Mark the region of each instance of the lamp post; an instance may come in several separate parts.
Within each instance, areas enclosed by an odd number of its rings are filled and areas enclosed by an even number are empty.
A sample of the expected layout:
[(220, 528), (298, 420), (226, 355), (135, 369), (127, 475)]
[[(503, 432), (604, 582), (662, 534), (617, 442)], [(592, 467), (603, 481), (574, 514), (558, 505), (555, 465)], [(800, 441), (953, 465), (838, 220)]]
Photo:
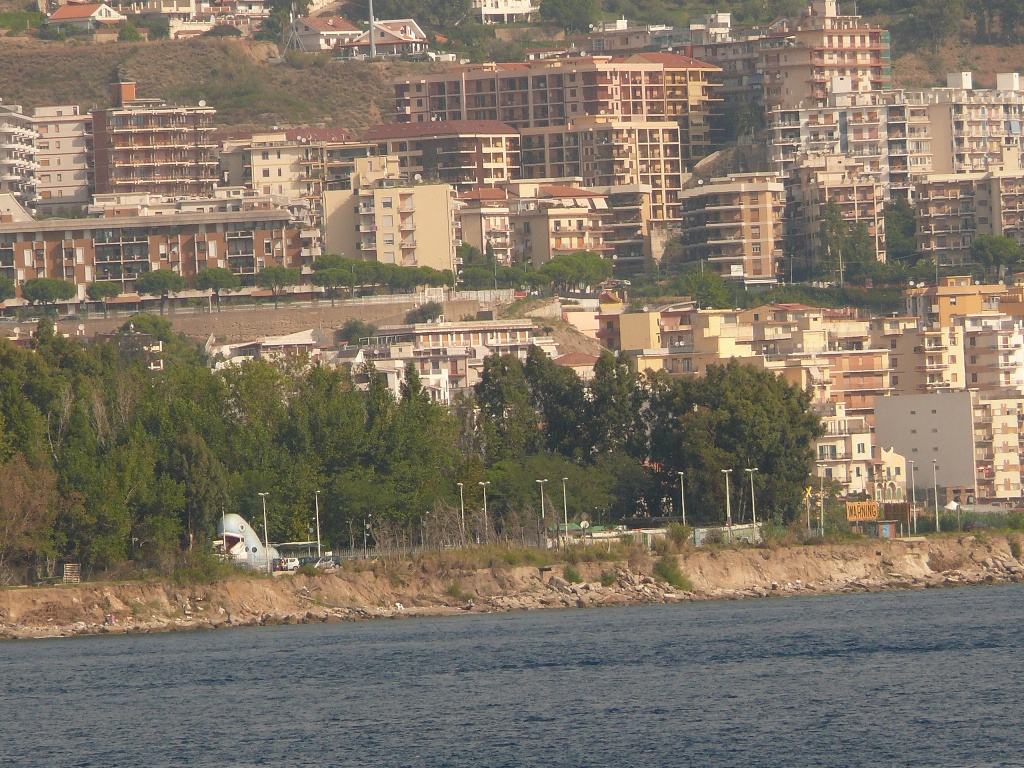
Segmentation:
[(372, 518), (372, 514), (363, 519), (364, 560), (368, 558), (368, 536), (369, 536)]
[(460, 516), (461, 514), (460, 530), (463, 548), (466, 543), (465, 538), (465, 515), (464, 496), (463, 483), (458, 481), (457, 485), (459, 489), (460, 497)]
[(315, 494), (316, 520), (316, 525), (318, 549), (318, 558), (323, 556), (322, 555), (321, 532), (320, 527), (319, 498), (320, 491), (316, 489)]
[(477, 483), (483, 488), (483, 510), (485, 530), (484, 533), (485, 543), (489, 543), (489, 535), (490, 531), (487, 510), (487, 495), (486, 491), (487, 487), (490, 483), (490, 481), (481, 481)]
[(262, 498), (264, 522), (264, 543), (267, 566), (267, 572), (271, 573), (271, 566), (269, 548), (269, 538), (267, 520), (266, 498), (270, 494), (267, 492), (261, 492), (257, 494)]
[(752, 526), (756, 527), (756, 508), (754, 488), (754, 475), (758, 470), (757, 466), (752, 468), (746, 468), (745, 470), (749, 475), (750, 479), (751, 491), (752, 519)]
[(936, 528), (936, 533), (940, 533), (940, 524), (939, 507), (937, 491), (937, 459), (933, 459), (933, 483), (934, 505)]
[(679, 477), (680, 487), (681, 513), (681, 519), (684, 526), (686, 525), (685, 498), (684, 491), (684, 471), (678, 471), (677, 473)]
[(567, 498), (566, 487), (567, 477), (562, 477), (563, 491), (563, 500), (564, 522), (564, 543), (563, 550), (567, 550), (568, 544), (568, 528), (567, 505)]
[(733, 469), (724, 469), (720, 471), (725, 475), (726, 503), (726, 521), (730, 539), (732, 541), (731, 518), (731, 506), (729, 484), (729, 477)]
[(537, 479), (536, 482), (540, 487), (541, 503), (541, 517), (542, 527), (544, 531), (544, 546), (547, 550), (547, 539), (546, 516), (545, 509), (544, 486), (549, 480), (545, 478), (543, 479)]
[(819, 499), (820, 503), (819, 516), (819, 524), (820, 536), (824, 538), (824, 503), (825, 499), (824, 492), (825, 466), (821, 464), (820, 468), (821, 472), (820, 477), (820, 494)]
[(917, 534), (917, 521), (916, 498), (915, 464), (915, 460), (908, 460), (911, 468), (911, 477), (912, 513), (912, 528), (915, 535)]

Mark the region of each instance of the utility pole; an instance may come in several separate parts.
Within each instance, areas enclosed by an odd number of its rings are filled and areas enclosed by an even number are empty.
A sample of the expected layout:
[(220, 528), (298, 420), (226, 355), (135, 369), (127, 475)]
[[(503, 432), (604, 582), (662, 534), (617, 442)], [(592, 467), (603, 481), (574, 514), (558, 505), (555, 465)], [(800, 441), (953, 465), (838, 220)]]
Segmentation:
[(375, 59), (376, 55), (375, 36), (375, 26), (373, 6), (373, 0), (368, 0), (368, 8), (370, 25), (369, 26), (369, 54), (371, 59)]

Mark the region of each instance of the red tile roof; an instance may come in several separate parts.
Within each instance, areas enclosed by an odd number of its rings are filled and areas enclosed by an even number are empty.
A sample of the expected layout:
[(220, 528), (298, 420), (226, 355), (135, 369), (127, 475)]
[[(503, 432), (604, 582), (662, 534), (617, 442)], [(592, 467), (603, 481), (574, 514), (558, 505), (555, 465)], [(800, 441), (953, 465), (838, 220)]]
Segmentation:
[(459, 196), (461, 200), (502, 201), (508, 199), (508, 194), (504, 189), (486, 188), (475, 188)]
[(597, 357), (578, 352), (572, 352), (557, 358), (554, 362), (558, 365), (573, 367), (586, 366), (593, 367), (599, 359)]
[(674, 68), (698, 68), (705, 69), (720, 70), (721, 68), (716, 65), (705, 62), (686, 56), (680, 54), (663, 52), (653, 52), (649, 53), (641, 53), (631, 56), (628, 60), (642, 59), (654, 63), (659, 63), (667, 67)]
[(456, 121), (433, 121), (383, 124), (371, 127), (361, 136), (366, 141), (437, 136), (484, 134), (518, 135), (520, 131), (499, 121), (482, 120), (460, 120)]
[(55, 21), (88, 19), (104, 5), (99, 3), (83, 4), (75, 4), (69, 3), (58, 8), (54, 13), (50, 15), (49, 19)]
[(602, 197), (599, 193), (570, 186), (558, 185), (546, 185), (538, 187), (538, 196), (555, 197), (583, 198), (588, 197)]
[(322, 32), (328, 32), (332, 31), (343, 32), (353, 32), (358, 33), (362, 31), (361, 29), (345, 19), (338, 16), (330, 16), (328, 17), (306, 17), (301, 19), (302, 22), (312, 28)]

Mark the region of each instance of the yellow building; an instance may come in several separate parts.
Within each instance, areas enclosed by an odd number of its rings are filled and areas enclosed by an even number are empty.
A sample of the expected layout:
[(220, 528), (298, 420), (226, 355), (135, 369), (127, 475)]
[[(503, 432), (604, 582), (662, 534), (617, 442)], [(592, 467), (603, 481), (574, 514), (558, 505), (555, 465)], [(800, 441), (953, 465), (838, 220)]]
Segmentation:
[(454, 187), (440, 184), (409, 184), (398, 176), (394, 158), (372, 157), (357, 160), (351, 189), (324, 191), (325, 245), (327, 252), (353, 258), (405, 266), (430, 267), (440, 270), (455, 270), (455, 211), (457, 203)]

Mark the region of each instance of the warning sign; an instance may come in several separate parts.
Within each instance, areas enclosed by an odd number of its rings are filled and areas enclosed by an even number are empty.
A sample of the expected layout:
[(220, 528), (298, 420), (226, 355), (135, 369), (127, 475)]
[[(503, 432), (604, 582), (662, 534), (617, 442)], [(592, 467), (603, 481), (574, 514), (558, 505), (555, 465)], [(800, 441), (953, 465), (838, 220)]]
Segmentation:
[(847, 520), (851, 522), (873, 521), (878, 519), (879, 513), (879, 506), (877, 502), (873, 501), (864, 501), (862, 502), (846, 502), (846, 508)]

